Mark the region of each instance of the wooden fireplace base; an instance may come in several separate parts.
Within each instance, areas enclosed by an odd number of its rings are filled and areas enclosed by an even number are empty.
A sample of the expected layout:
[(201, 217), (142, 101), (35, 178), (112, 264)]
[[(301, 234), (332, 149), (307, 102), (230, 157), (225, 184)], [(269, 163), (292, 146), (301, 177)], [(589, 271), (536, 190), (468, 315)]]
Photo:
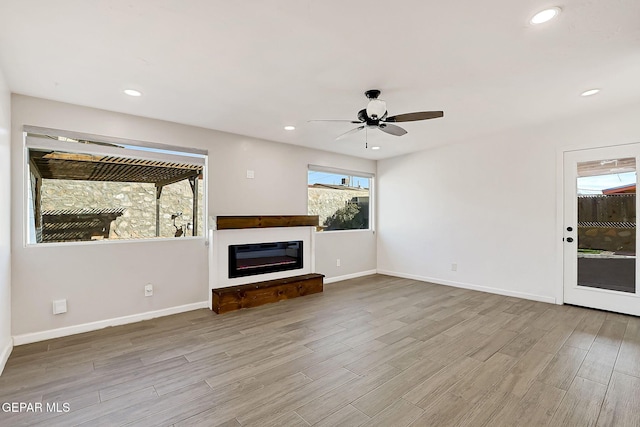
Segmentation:
[(286, 278), (216, 289), (212, 289), (212, 309), (215, 313), (220, 314), (244, 308), (250, 308), (270, 303), (316, 293), (323, 292), (323, 281), (324, 275), (320, 274), (308, 274), (304, 275), (296, 276)]

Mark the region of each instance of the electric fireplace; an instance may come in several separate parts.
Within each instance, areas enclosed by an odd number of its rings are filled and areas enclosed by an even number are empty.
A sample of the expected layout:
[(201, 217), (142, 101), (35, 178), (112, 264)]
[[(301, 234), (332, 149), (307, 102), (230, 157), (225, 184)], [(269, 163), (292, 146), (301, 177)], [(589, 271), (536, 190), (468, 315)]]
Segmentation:
[(229, 257), (229, 278), (234, 278), (276, 272), (299, 269), (303, 269), (303, 241), (288, 241), (286, 242), (276, 242), (233, 245), (228, 245)]

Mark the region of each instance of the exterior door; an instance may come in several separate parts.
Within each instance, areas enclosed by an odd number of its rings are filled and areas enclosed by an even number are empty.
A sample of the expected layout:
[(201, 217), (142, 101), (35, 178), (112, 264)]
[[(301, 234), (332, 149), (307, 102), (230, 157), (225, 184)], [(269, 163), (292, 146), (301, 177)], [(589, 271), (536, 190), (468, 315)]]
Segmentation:
[(640, 144), (629, 145), (564, 152), (564, 303), (635, 315), (640, 315), (640, 295), (638, 291), (638, 267), (636, 259), (636, 215), (637, 209), (636, 188), (637, 176), (636, 171), (640, 161)]

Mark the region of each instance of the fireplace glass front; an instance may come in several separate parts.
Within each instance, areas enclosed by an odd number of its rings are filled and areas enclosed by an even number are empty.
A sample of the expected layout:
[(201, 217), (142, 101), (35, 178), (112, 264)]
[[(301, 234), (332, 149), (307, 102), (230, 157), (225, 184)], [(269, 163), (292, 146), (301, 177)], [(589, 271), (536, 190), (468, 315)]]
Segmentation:
[(303, 268), (303, 241), (289, 241), (287, 242), (276, 242), (235, 245), (229, 245), (229, 278), (234, 278)]

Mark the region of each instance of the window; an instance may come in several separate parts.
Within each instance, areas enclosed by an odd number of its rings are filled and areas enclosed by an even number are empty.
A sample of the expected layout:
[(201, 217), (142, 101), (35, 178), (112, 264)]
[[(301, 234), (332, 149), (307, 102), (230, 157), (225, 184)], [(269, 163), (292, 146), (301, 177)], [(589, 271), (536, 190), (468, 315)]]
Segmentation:
[(323, 231), (344, 230), (371, 229), (371, 191), (373, 175), (365, 173), (339, 170), (315, 166), (309, 166), (308, 175), (308, 215), (319, 215), (319, 222)]
[(202, 236), (205, 229), (205, 193), (203, 176), (205, 172), (206, 152), (151, 144), (141, 145), (128, 141), (117, 140), (116, 142), (99, 137), (87, 139), (59, 131), (66, 135), (37, 133), (31, 129), (26, 136), (26, 155), (28, 175), (27, 243), (66, 242)]

